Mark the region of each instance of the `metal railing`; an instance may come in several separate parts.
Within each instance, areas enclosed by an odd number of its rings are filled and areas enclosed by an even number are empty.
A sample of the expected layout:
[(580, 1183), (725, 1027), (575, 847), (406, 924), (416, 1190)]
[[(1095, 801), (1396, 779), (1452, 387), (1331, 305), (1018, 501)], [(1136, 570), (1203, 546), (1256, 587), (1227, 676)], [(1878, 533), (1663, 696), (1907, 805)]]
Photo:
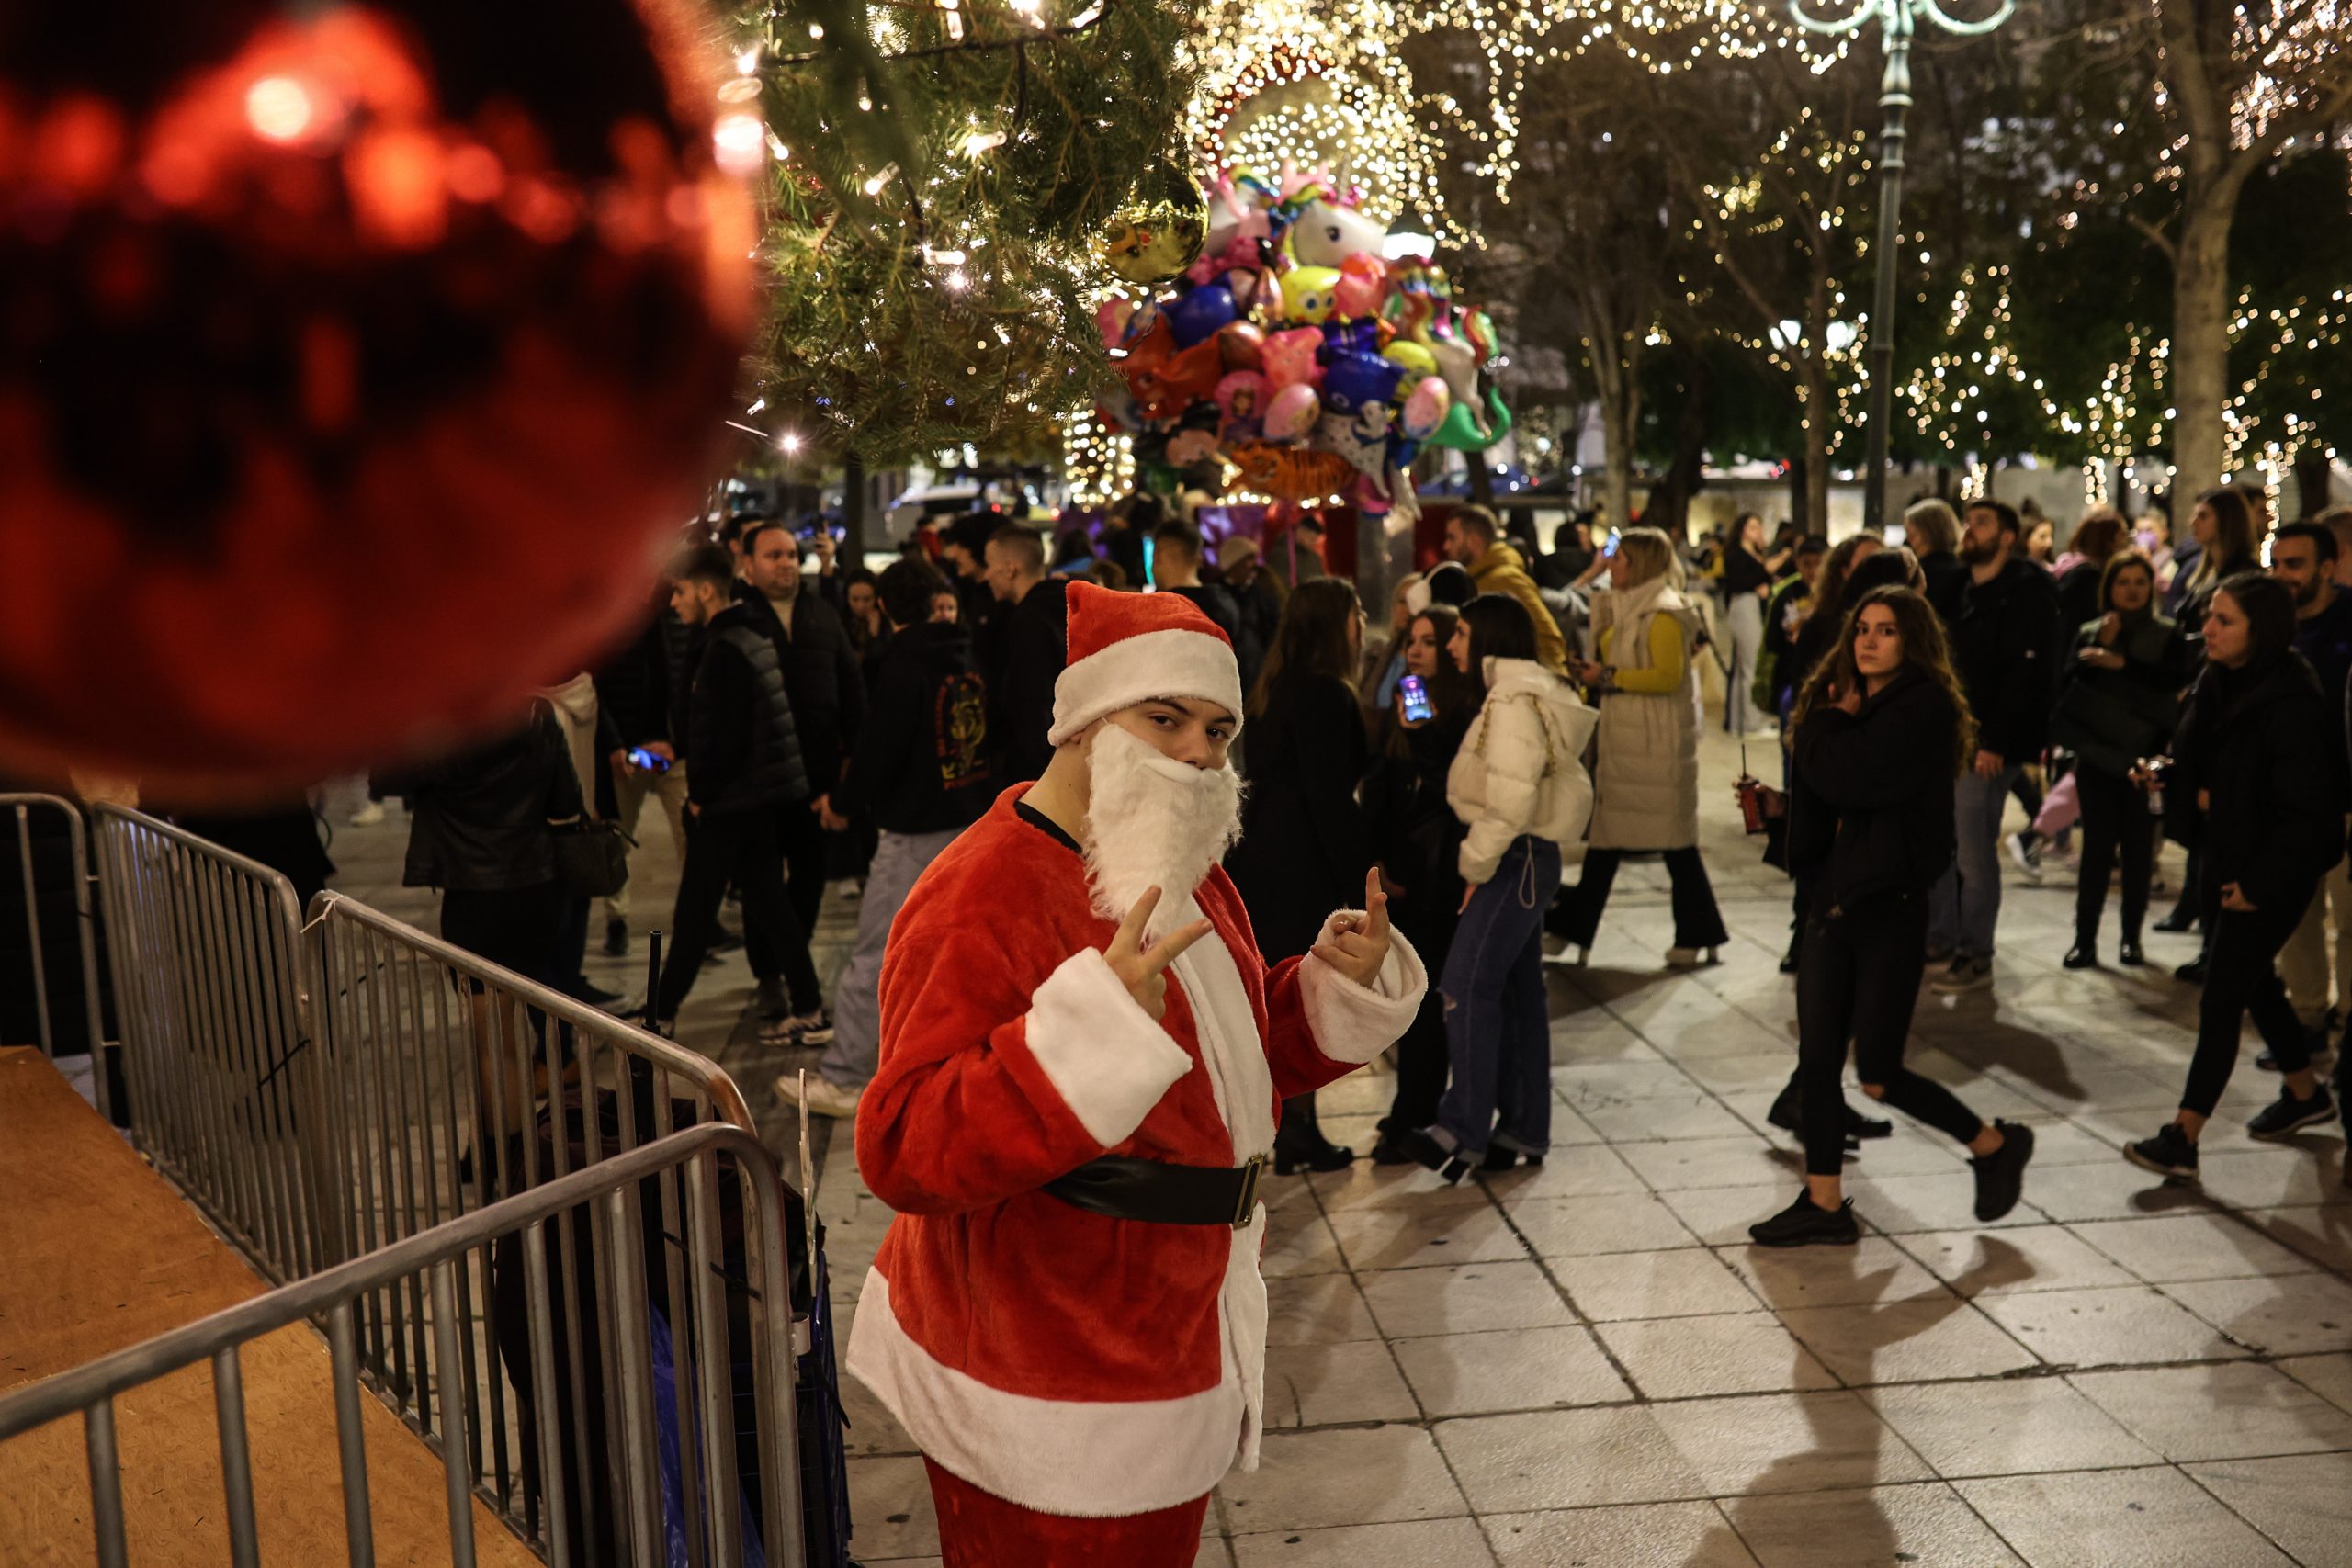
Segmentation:
[[(493, 1336), (492, 1348), (529, 1402), (523, 1424), (532, 1480), (522, 1511), (501, 1511), (550, 1563), (673, 1562), (674, 1541), (693, 1566), (803, 1568), (784, 1207), (776, 1168), (753, 1135), (734, 1126), (692, 1128), (621, 1153), (145, 1342), (0, 1397), (0, 1442), (78, 1412), (84, 1416), (96, 1560), (107, 1568), (130, 1562), (116, 1401), (134, 1389), (203, 1360), (210, 1362), (232, 1561), (241, 1568), (259, 1562), (254, 1496), (238, 1348), (294, 1323), (323, 1318), (329, 1345), (349, 1561), (358, 1568), (377, 1562), (361, 1403), (361, 1320), (368, 1299), (411, 1290), (428, 1301), (426, 1361), (398, 1407), (437, 1450), (446, 1474), (449, 1560), (463, 1568), (475, 1562), (473, 1499), (500, 1502), (481, 1458), (481, 1418), (469, 1377), (450, 1375), (469, 1355), (458, 1303), (465, 1259), (494, 1247), (527, 1309), (518, 1332)], [(684, 1229), (647, 1235), (645, 1185), (662, 1180), (684, 1195)], [(675, 1433), (662, 1432), (656, 1403), (666, 1346), (677, 1400)], [(727, 1167), (745, 1193), (740, 1237), (730, 1237), (722, 1198)], [(592, 1290), (582, 1295), (557, 1259), (585, 1231), (596, 1238), (574, 1261)], [(582, 1361), (590, 1312), (602, 1346), (601, 1378)], [(647, 1240), (678, 1264), (663, 1271), (645, 1266)], [(410, 1543), (387, 1543), (391, 1555), (409, 1562)], [(664, 1274), (676, 1282), (655, 1303)]]
[[(318, 966), (310, 996), (328, 1134), (320, 1141), (319, 1210), (339, 1257), (358, 1257), (692, 1127), (721, 1122), (756, 1135), (748, 1107), (735, 1083), (716, 1063), (331, 891), (313, 898), (307, 932)], [(474, 1326), (494, 1325), (500, 1313), (501, 1262), (487, 1243), (456, 1262), (452, 1301), (462, 1331), (458, 1373), (478, 1413), (469, 1428), (487, 1495), (515, 1517), (528, 1491), (519, 1388), (474, 1350)], [(358, 1353), (372, 1376), (397, 1400), (425, 1383), (435, 1306), (418, 1280), (372, 1292), (359, 1303)], [(648, 1181), (646, 1224), (664, 1235), (679, 1235), (687, 1205), (674, 1172)], [(555, 1266), (571, 1290), (584, 1253), (616, 1244), (600, 1221), (557, 1237)], [(658, 1260), (655, 1287), (663, 1300), (682, 1299), (684, 1261), (674, 1250)]]
[[(71, 936), (78, 950), (80, 1003), (84, 1019), (83, 1040), (91, 1057), (98, 1111), (112, 1119), (110, 1086), (104, 1049), (104, 1012), (99, 982), (86, 832), (79, 807), (61, 795), (30, 793), (0, 793), (0, 808), (14, 824), (17, 863), (9, 891), (21, 896), (30, 985), (23, 995), (31, 998), (35, 1041), (45, 1056), (59, 1057), (62, 1010), (71, 1005), (71, 996), (59, 994), (64, 977), (53, 974), (50, 943), (61, 920), (43, 920), (44, 904), (63, 897), (71, 900)], [(53, 813), (62, 823), (62, 835), (35, 832), (40, 821)], [(64, 852), (62, 864), (52, 853), (37, 852), (36, 845), (50, 839)]]
[(134, 1143), (272, 1282), (284, 1283), (339, 1259), (323, 1241), (312, 1177), (318, 1152), (311, 1141), (325, 1132), (318, 1077), (305, 1049), (303, 976), (307, 967), (299, 905), (290, 881), (271, 868), (141, 813), (99, 804), (93, 807), (101, 895)]

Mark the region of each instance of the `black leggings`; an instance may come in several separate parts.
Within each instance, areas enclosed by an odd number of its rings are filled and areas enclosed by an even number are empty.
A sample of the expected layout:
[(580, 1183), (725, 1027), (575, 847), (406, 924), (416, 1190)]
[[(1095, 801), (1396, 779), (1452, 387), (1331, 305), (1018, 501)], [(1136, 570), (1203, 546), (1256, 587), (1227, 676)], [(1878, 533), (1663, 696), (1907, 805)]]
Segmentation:
[(795, 1014), (808, 1015), (821, 1008), (821, 993), (806, 935), (785, 896), (775, 820), (770, 813), (757, 808), (722, 815), (689, 814), (687, 843), (673, 914), (671, 946), (652, 1004), (659, 1020), (672, 1021), (691, 988), (718, 932), (719, 907), (730, 877), (742, 891), (747, 953), (753, 975), (760, 979), (784, 978)]
[[(1690, 948), (1718, 947), (1729, 942), (1699, 850), (1694, 845), (1664, 852), (1663, 858), (1671, 881), (1671, 902), (1676, 946)], [(1596, 849), (1587, 852), (1579, 881), (1571, 888), (1562, 889), (1559, 934), (1575, 946), (1591, 946), (1624, 851)]]
[(2146, 807), (2147, 797), (2125, 778), (2079, 764), (2075, 771), (2083, 835), (2075, 917), (2075, 941), (2086, 945), (2094, 942), (2099, 929), (2110, 875), (2120, 852), (2121, 867), (2121, 931), (2126, 941), (2139, 941), (2148, 902), (2154, 852), (2154, 829)]
[(1965, 1144), (1982, 1132), (1982, 1121), (1943, 1086), (1905, 1067), (1903, 1055), (1922, 976), (1928, 919), (1927, 897), (1921, 892), (1875, 897), (1855, 909), (1815, 917), (1807, 925), (1798, 972), (1801, 1124), (1808, 1175), (1833, 1178), (1842, 1173), (1845, 1145), (1844, 1103), (1840, 1080), (1850, 1040), (1858, 1079), (1866, 1087), (1882, 1089), (1884, 1102)]
[(2220, 909), (2217, 894), (2204, 904), (2205, 929), (2210, 934), (2207, 976), (2200, 998), (2199, 1034), (2179, 1108), (2210, 1119), (2227, 1086), (2239, 1054), (2243, 1023), (2249, 1013), (2284, 1075), (2310, 1066), (2309, 1040), (2276, 972), (2275, 960), (2302, 919), (2312, 895), (2308, 889), (2299, 897), (2281, 900), (2249, 913)]
[[(1434, 1123), (1448, 1083), (1450, 1057), (1442, 989), (1433, 982), (1410, 1024), (1396, 1043), (1396, 1085), (1385, 1124), (1392, 1131), (1423, 1128)], [(1450, 906), (1442, 918), (1417, 924), (1399, 920), (1398, 927), (1414, 946), (1429, 974), (1442, 976), (1455, 924)]]

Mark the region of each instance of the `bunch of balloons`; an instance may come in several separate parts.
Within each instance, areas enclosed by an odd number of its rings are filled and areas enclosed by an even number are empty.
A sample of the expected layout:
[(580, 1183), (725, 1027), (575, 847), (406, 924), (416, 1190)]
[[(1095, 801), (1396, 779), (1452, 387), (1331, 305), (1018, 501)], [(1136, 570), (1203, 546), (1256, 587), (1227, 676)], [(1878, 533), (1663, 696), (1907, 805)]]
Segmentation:
[[(1172, 280), (1174, 291), (1142, 302), (1115, 299), (1102, 307), (1097, 324), (1127, 385), (1127, 396), (1102, 411), (1107, 423), (1136, 434), (1138, 460), (1182, 468), (1220, 454), (1238, 471), (1238, 487), (1293, 502), (1338, 497), (1374, 514), (1388, 510), (1421, 446), (1482, 452), (1510, 431), (1511, 418), (1498, 391), (1478, 392), (1479, 372), (1495, 355), (1494, 325), (1484, 312), (1454, 301), (1444, 270), (1426, 259), (1384, 259), (1386, 225), (1362, 210), (1360, 191), (1338, 192), (1328, 175), (1284, 169), (1275, 184), (1248, 173), (1218, 176), (1204, 247)], [(1161, 280), (1114, 263), (1114, 269), (1136, 281)]]

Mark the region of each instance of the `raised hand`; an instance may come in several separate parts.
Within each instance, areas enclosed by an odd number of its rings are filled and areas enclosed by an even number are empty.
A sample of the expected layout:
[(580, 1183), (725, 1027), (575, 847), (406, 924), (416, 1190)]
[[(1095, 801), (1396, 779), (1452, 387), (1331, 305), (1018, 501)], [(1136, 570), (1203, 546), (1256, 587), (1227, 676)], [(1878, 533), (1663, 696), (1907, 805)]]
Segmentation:
[(1374, 986), (1393, 944), (1387, 908), (1388, 897), (1381, 885), (1380, 872), (1376, 867), (1368, 873), (1365, 885), (1366, 908), (1364, 914), (1346, 916), (1334, 922), (1331, 939), (1312, 948), (1313, 954), (1353, 982), (1368, 988)]
[(1212, 922), (1201, 919), (1146, 948), (1143, 936), (1161, 897), (1161, 889), (1154, 887), (1147, 891), (1126, 915), (1103, 958), (1140, 1008), (1155, 1021), (1163, 1020), (1166, 1009), (1166, 969), (1178, 957), (1214, 929)]

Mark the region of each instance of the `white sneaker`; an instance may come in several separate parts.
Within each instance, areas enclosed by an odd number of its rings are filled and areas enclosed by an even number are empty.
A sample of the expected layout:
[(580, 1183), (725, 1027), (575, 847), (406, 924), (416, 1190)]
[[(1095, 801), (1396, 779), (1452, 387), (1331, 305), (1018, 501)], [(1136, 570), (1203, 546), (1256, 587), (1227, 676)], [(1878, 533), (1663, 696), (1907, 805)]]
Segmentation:
[(2040, 885), (2043, 878), (2039, 845), (2028, 845), (2021, 833), (2013, 832), (2006, 836), (2004, 840), (2011, 858), (2031, 884)]
[(385, 820), (387, 814), (381, 802), (371, 798), (352, 813), (349, 818), (349, 825), (356, 827), (367, 827), (380, 824)]
[(781, 1076), (777, 1081), (777, 1091), (786, 1105), (804, 1105), (814, 1114), (839, 1119), (854, 1119), (862, 1096), (862, 1089), (842, 1088), (813, 1073), (807, 1077), (805, 1102), (801, 1075), (794, 1073)]
[(834, 1041), (834, 1028), (830, 1016), (820, 1009), (812, 1013), (763, 1021), (759, 1027), (758, 1043), (765, 1046), (823, 1046)]

